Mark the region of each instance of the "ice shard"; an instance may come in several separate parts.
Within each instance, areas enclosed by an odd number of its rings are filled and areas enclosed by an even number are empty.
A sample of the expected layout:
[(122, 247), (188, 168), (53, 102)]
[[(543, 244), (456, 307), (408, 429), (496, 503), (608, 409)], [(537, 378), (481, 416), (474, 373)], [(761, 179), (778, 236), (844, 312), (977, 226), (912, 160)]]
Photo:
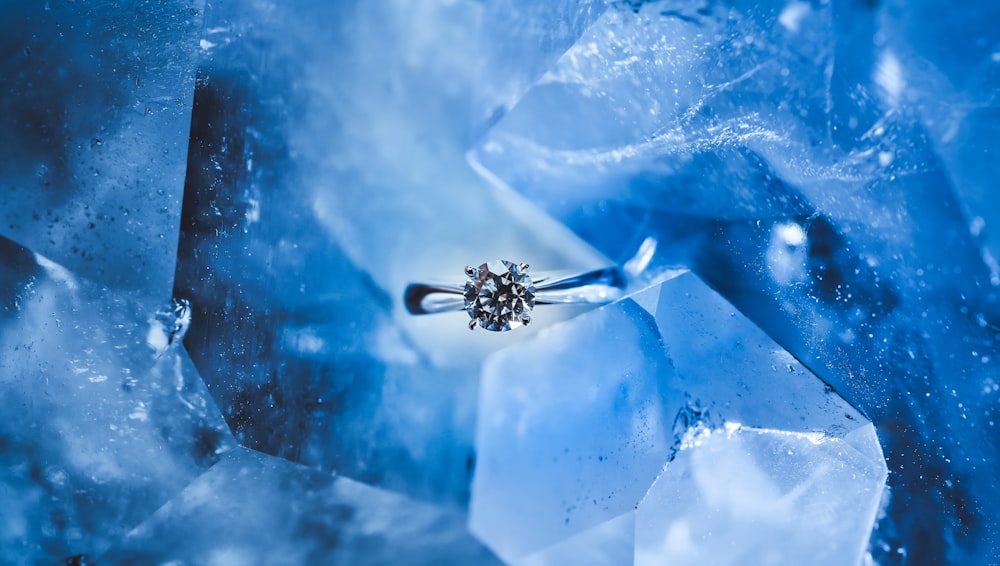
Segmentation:
[(629, 299), (555, 326), (532, 343), (512, 346), (490, 357), (483, 369), (469, 528), (509, 564), (543, 564), (566, 560), (596, 564), (600, 555), (645, 564), (698, 561), (736, 564), (756, 556), (782, 564), (814, 556), (822, 564), (859, 563), (866, 554), (871, 530), (883, 498), (887, 467), (872, 424), (695, 275), (688, 272), (659, 284), (655, 319)]
[(630, 301), (606, 307), (550, 329), (534, 341), (498, 352), (483, 368), (476, 442), (476, 463), (470, 507), (470, 530), (510, 564), (634, 509), (668, 457), (671, 443), (669, 425), (681, 396), (668, 388), (672, 371), (660, 345), (652, 317)]
[(55, 562), (79, 554), (93, 556), (146, 518), (235, 444), (217, 408), (180, 343), (188, 314), (183, 303), (165, 303), (160, 309), (148, 310), (146, 296), (108, 295), (106, 289), (74, 275), (65, 268), (7, 239), (0, 238), (5, 267), (2, 274), (4, 309), (0, 315), (0, 396), (2, 459), (0, 487), (6, 494), (0, 514), (0, 554), (12, 563)]
[(409, 282), (465, 281), (464, 266), (515, 253), (514, 259), (556, 269), (582, 264), (602, 268), (595, 253), (555, 223), (520, 214), (531, 206), (502, 203), (464, 161), (467, 112), (476, 66), (474, 27), (482, 7), (476, 3), (430, 4), (333, 4), (319, 8), (309, 1), (268, 7), (255, 2), (208, 6), (194, 107), (175, 294), (190, 300), (196, 321), (184, 342), (238, 439), (247, 447), (419, 497), (458, 502), (467, 500), (478, 365), (484, 353), (533, 335), (532, 328), (497, 343), (467, 331), (467, 314), (459, 312), (420, 318), (408, 315), (397, 300)]
[(611, 4), (610, 0), (563, 0), (542, 3), (520, 0), (490, 0), (485, 3), (479, 26), (482, 32), (480, 36), (482, 61), (472, 105), (472, 137), (479, 135), (503, 116), (536, 81), (574, 44)]
[(143, 2), (126, 9), (112, 3), (16, 2), (6, 4), (0, 30), (6, 50), (0, 65), (0, 79), (6, 90), (0, 101), (0, 185), (0, 226), (3, 234), (62, 265), (73, 272), (116, 289), (143, 290), (153, 304), (170, 298), (176, 250), (203, 0), (182, 0), (166, 2)]
[[(534, 200), (622, 266), (634, 265), (638, 280), (654, 281), (663, 269), (677, 262), (691, 267), (792, 354), (874, 420), (894, 474), (892, 496), (872, 547), (873, 559), (894, 561), (910, 552), (934, 560), (983, 560), (997, 551), (993, 508), (1000, 495), (987, 470), (996, 467), (994, 365), (998, 351), (995, 253), (991, 243), (991, 202), (981, 188), (991, 181), (982, 156), (993, 152), (990, 90), (995, 71), (993, 32), (934, 2), (903, 4), (774, 2), (751, 7), (715, 4), (697, 10), (645, 2), (637, 12), (609, 9), (469, 154), (487, 177)], [(947, 23), (929, 30), (916, 23), (927, 13), (948, 14)]]
[(636, 564), (679, 563), (772, 563), (861, 564), (867, 553), (870, 532), (883, 499), (888, 470), (873, 424), (695, 276), (688, 274), (662, 284), (656, 321), (683, 389), (696, 401), (697, 413), (685, 412), (686, 430), (675, 424), (681, 447), (639, 505), (636, 514)]
[(824, 70), (830, 63), (830, 7), (800, 4), (793, 22), (777, 1), (748, 11), (717, 5), (672, 9), (654, 2), (633, 10), (617, 5), (606, 11), (469, 154), (476, 167), (535, 201), (613, 259), (624, 262), (635, 255), (644, 241), (663, 241), (647, 271), (689, 259), (686, 250), (707, 219), (806, 217), (813, 211), (795, 190), (781, 180), (757, 150), (780, 142), (813, 145), (827, 137), (828, 125), (802, 121), (805, 116), (821, 121), (826, 101)]
[(462, 512), (410, 500), (403, 496), (240, 447), (224, 455), (220, 461), (123, 538), (96, 562), (100, 564), (161, 564), (165, 563), (210, 564), (347, 564), (370, 565), (401, 563), (421, 565), (446, 564), (500, 565), (499, 561), (465, 531)]
[[(886, 475), (880, 449), (866, 453), (842, 439), (822, 439), (803, 434), (740, 427), (731, 431), (721, 430), (699, 436), (692, 445), (680, 451), (654, 483), (636, 511), (635, 565), (648, 566), (659, 564), (778, 564), (801, 563), (828, 565), (865, 563), (869, 537), (881, 500)], [(871, 424), (859, 431), (867, 437), (857, 439), (866, 447), (878, 446)]]

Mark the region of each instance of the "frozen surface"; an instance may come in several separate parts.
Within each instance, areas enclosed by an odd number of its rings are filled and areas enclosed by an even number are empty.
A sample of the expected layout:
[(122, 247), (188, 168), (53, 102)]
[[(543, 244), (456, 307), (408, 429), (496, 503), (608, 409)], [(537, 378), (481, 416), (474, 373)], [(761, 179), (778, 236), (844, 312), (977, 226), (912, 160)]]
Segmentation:
[(723, 421), (739, 423), (744, 426), (782, 431), (841, 437), (866, 424), (867, 419), (719, 295), (695, 275), (688, 273), (661, 284), (656, 319), (662, 341), (684, 390), (702, 410)]
[(527, 556), (516, 563), (522, 566), (557, 566), (565, 564), (633, 564), (635, 532), (635, 512), (630, 510), (618, 517), (606, 521)]
[(502, 351), (487, 361), (483, 370), (476, 441), (477, 458), (470, 510), (470, 528), (505, 561), (514, 561), (634, 508), (665, 462), (671, 445), (669, 426), (680, 396), (668, 389), (672, 373), (649, 315), (631, 301), (600, 309), (547, 332), (534, 341)]
[(0, 427), (0, 490), (5, 494), (0, 513), (0, 556), (8, 563), (54, 563), (75, 554), (100, 552), (177, 493), (235, 444), (216, 406), (180, 344), (185, 322), (168, 302), (152, 312), (127, 295), (109, 296), (104, 289), (77, 277), (60, 266), (0, 236), (0, 251), (5, 260), (0, 276), (5, 301), (0, 316), (0, 411), (5, 416)]
[[(116, 542), (157, 562), (272, 559), (261, 532), (273, 532), (294, 561), (397, 552), (429, 541), (459, 562), (497, 561), (459, 532), (471, 499), (471, 531), (502, 557), (521, 564), (698, 560), (811, 562), (988, 563), (1000, 554), (997, 346), (1000, 326), (996, 180), (1000, 46), (996, 5), (960, 7), (939, 0), (706, 2), (457, 0), (325, 3), (264, 0), (119, 2), (9, 2), (0, 32), (0, 326), (2, 494), (0, 562), (84, 562)], [(596, 311), (575, 307), (539, 307), (531, 327), (502, 335), (467, 331), (465, 313), (410, 317), (399, 299), (409, 282), (461, 282), (464, 266), (500, 258), (530, 263), (534, 272), (618, 267), (629, 276), (631, 299)], [(240, 518), (231, 533), (216, 534), (164, 515), (167, 509)], [(191, 482), (220, 496), (185, 509), (180, 491)], [(247, 447), (202, 475), (234, 440)], [(295, 500), (323, 519), (312, 531)], [(331, 550), (330, 532), (352, 542)]]
[(483, 175), (533, 201), (619, 264), (638, 266), (637, 281), (655, 281), (671, 264), (686, 264), (839, 393), (874, 420), (891, 469), (891, 495), (870, 550), (874, 562), (903, 563), (910, 555), (933, 561), (984, 561), (998, 552), (996, 507), (1000, 494), (992, 473), (1000, 463), (996, 439), (997, 267), (993, 228), (997, 205), (984, 188), (996, 184), (988, 156), (996, 151), (997, 34), (977, 14), (937, 2), (829, 3), (769, 2), (745, 5), (652, 3), (608, 9), (469, 153)]
[(473, 135), (481, 134), (482, 130), (498, 121), (556, 60), (578, 40), (592, 23), (608, 8), (611, 0), (558, 0), (547, 2), (536, 2), (529, 0), (487, 0), (480, 18), (482, 61), (474, 96), (472, 111)]
[[(476, 60), (473, 50), (482, 7), (471, 3), (387, 5), (336, 3), (318, 8), (308, 1), (276, 7), (255, 2), (208, 6), (197, 82), (175, 294), (190, 299), (197, 321), (185, 343), (237, 437), (247, 447), (416, 496), (465, 505), (474, 453), (472, 438), (478, 364), (485, 353), (530, 337), (534, 330), (502, 337), (468, 333), (464, 312), (422, 319), (405, 314), (397, 299), (413, 281), (464, 281), (463, 266), (502, 257), (555, 269), (604, 265), (603, 260), (566, 230), (523, 204), (503, 204), (465, 162), (463, 151)], [(475, 218), (489, 217), (505, 229), (490, 233), (476, 229)], [(555, 321), (577, 311), (558, 307), (544, 316)]]
[(767, 563), (797, 563), (811, 556), (821, 564), (861, 563), (883, 493), (887, 470), (872, 424), (696, 276), (688, 272), (653, 288), (660, 294), (655, 318), (631, 300), (609, 305), (548, 330), (532, 343), (512, 346), (488, 358), (483, 370), (476, 444), (478, 453), (470, 511), (470, 529), (506, 561), (514, 564), (601, 563), (605, 559), (650, 564), (678, 561), (740, 564), (758, 556)]
[(162, 564), (166, 563), (267, 565), (274, 564), (337, 564), (378, 565), (400, 563), (419, 565), (445, 564), (500, 565), (499, 561), (466, 532), (463, 514), (415, 501), (341, 477), (334, 476), (240, 447), (234, 450), (126, 536), (122, 541), (98, 560), (97, 564)]
[(0, 84), (4, 84), (0, 105), (0, 232), (65, 266), (73, 272), (117, 289), (143, 291), (153, 303), (170, 299), (184, 179), (198, 37), (201, 29), (203, 0), (139, 1), (124, 11), (119, 3), (101, 0), (96, 2), (6, 2), (0, 30), (4, 54), (0, 62)]
[[(641, 566), (664, 564), (797, 564), (838, 565), (863, 563), (870, 533), (881, 498), (886, 475), (880, 452), (876, 449), (875, 460), (843, 439), (823, 439), (781, 431), (742, 428), (699, 435), (692, 446), (682, 449), (650, 489), (636, 511), (635, 564)], [(867, 437), (859, 440), (867, 447), (878, 445), (870, 423), (860, 432)]]
[[(1000, 221), (1000, 204), (995, 191), (996, 170), (990, 167), (998, 151), (996, 141), (1000, 132), (1000, 99), (996, 96), (1000, 86), (1000, 31), (990, 23), (1000, 18), (1000, 6), (994, 3), (984, 5), (974, 13), (949, 9), (943, 2), (925, 2), (911, 7), (899, 2), (891, 2), (891, 9), (879, 16), (887, 37), (885, 53), (898, 59), (899, 76), (906, 85), (901, 97), (918, 110), (920, 122), (926, 129), (965, 213), (969, 231), (979, 245), (984, 260), (990, 271), (990, 281), (993, 286), (1000, 284), (1000, 244), (996, 227)], [(932, 18), (936, 25), (928, 26), (923, 23)]]
[[(826, 134), (801, 126), (800, 116), (820, 114), (825, 102), (823, 72), (831, 55), (825, 47), (831, 33), (822, 25), (830, 19), (830, 7), (801, 5), (794, 32), (779, 24), (780, 4), (763, 3), (758, 12), (730, 9), (715, 3), (670, 9), (659, 2), (632, 11), (619, 4), (608, 10), (472, 151), (474, 162), (523, 194), (539, 202), (609, 256), (624, 263), (649, 235), (661, 240), (683, 237), (686, 222), (664, 222), (665, 215), (697, 219), (770, 217), (810, 212), (803, 202), (775, 176), (748, 144), (771, 142), (783, 134), (797, 142)], [(684, 251), (664, 246), (658, 252), (667, 264)]]

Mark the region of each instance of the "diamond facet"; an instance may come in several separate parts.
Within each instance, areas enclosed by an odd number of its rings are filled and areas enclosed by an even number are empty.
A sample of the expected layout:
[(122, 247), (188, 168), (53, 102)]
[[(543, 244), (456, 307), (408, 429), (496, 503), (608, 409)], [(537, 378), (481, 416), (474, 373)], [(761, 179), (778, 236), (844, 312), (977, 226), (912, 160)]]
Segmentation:
[[(464, 288), (465, 308), (473, 321), (483, 328), (493, 331), (507, 331), (529, 323), (531, 311), (534, 305), (535, 286), (527, 272), (527, 264), (517, 264), (504, 259), (482, 264), (477, 268), (465, 269), (469, 277)], [(470, 323), (470, 328), (474, 328), (474, 323)]]

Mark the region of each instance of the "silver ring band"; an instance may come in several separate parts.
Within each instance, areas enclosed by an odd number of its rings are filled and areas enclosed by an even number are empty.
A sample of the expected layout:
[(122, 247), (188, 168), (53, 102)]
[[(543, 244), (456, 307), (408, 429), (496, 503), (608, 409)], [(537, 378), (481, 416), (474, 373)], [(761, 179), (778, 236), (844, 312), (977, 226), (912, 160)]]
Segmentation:
[[(464, 284), (434, 284), (416, 283), (408, 285), (404, 292), (404, 303), (408, 312), (414, 315), (467, 311), (473, 319), (469, 328), (474, 328), (476, 322), (489, 330), (507, 330), (530, 321), (530, 311), (533, 306), (543, 304), (605, 304), (621, 297), (626, 285), (625, 275), (616, 266), (575, 274), (550, 273), (531, 278), (527, 276), (528, 265), (499, 261), (476, 268), (466, 267), (469, 280)], [(497, 319), (497, 304), (515, 293), (519, 295), (511, 304), (502, 320)], [(482, 298), (492, 302), (493, 317), (486, 321), (480, 307)], [(491, 296), (484, 288), (484, 281), (494, 278)], [(490, 272), (490, 267), (503, 275)], [(488, 288), (492, 283), (486, 282)]]
[[(625, 285), (625, 278), (618, 268), (604, 268), (580, 274), (557, 275), (553, 274), (535, 279), (535, 304), (605, 304), (620, 298)], [(432, 314), (465, 310), (464, 284), (432, 284), (414, 283), (407, 286), (404, 295), (404, 302), (408, 312), (414, 315)]]

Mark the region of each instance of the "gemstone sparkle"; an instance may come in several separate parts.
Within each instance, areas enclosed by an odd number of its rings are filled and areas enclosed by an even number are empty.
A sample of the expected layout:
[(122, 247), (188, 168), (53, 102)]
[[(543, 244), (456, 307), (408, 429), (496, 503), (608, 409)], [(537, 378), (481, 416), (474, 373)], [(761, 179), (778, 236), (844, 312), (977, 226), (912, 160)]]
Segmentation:
[(530, 313), (535, 303), (535, 288), (531, 278), (527, 273), (528, 264), (516, 264), (504, 259), (481, 264), (478, 268), (467, 268), (466, 272), (469, 276), (464, 289), (465, 308), (472, 320), (469, 327), (474, 329), (476, 324), (487, 330), (494, 331), (507, 331), (530, 323)]

